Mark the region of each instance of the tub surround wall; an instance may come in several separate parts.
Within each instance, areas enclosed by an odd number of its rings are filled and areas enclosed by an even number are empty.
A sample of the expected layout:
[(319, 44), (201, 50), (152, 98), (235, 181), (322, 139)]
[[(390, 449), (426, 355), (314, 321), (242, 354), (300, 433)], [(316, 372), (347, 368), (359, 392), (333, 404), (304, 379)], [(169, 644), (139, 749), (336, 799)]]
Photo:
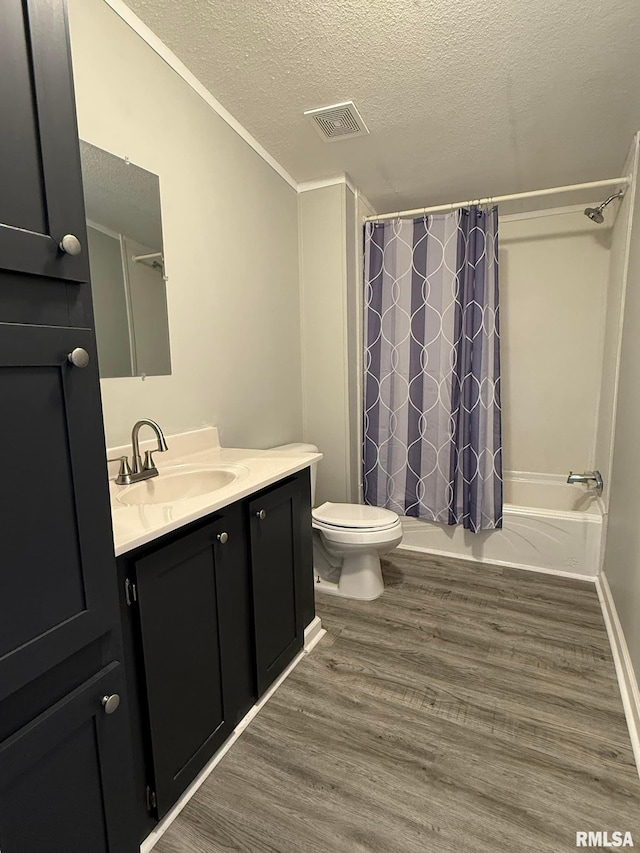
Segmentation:
[(500, 264), (503, 394), (504, 470), (560, 474), (593, 468), (603, 342), (603, 315), (606, 296), (611, 228), (593, 224), (579, 211), (531, 218), (500, 217)]
[(585, 579), (594, 580), (598, 573), (603, 526), (602, 503), (583, 487), (567, 485), (564, 477), (551, 475), (537, 477), (534, 473), (515, 476), (505, 476), (505, 503), (502, 529), (472, 533), (458, 526), (452, 527), (411, 518), (403, 518), (403, 547), (413, 550), (446, 555), (486, 563), (505, 565)]
[(173, 374), (165, 377), (102, 380), (102, 394), (108, 444), (126, 443), (134, 421), (147, 415), (156, 418), (167, 434), (218, 423), (224, 444), (265, 447), (300, 438), (302, 431), (297, 226), (297, 192), (245, 141), (102, 0), (68, 0), (80, 137), (119, 156), (125, 156), (160, 176)]
[(638, 192), (636, 171), (633, 184), (626, 195), (632, 211), (629, 235), (629, 250), (626, 293), (624, 304), (618, 392), (615, 417), (615, 433), (604, 568), (628, 647), (636, 678), (640, 677), (640, 456), (638, 449), (638, 437), (640, 433), (640, 298), (640, 192)]
[[(631, 241), (633, 187), (629, 187), (622, 201), (613, 203), (618, 208), (612, 232), (609, 273), (606, 304), (602, 374), (597, 426), (595, 465), (602, 473), (604, 481), (603, 500), (608, 507), (611, 481), (616, 408), (618, 401), (618, 389), (623, 316)], [(638, 167), (638, 137), (633, 140), (622, 174), (636, 174)]]

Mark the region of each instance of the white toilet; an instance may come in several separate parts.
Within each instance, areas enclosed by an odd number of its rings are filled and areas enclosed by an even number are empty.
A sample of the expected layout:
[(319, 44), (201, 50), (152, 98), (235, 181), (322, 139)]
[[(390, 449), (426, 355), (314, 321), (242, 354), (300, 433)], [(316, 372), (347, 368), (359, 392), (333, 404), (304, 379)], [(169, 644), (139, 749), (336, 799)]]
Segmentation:
[[(314, 561), (314, 571), (318, 588), (329, 593), (360, 600), (372, 600), (379, 597), (384, 589), (380, 565), (380, 556), (389, 552), (399, 545), (402, 539), (402, 529), (399, 516), (390, 510), (364, 505), (327, 502), (312, 510)], [(298, 443), (279, 446), (272, 449), (283, 452), (287, 451), (317, 453), (318, 449), (315, 445)], [(315, 499), (316, 464), (311, 464), (312, 507)]]

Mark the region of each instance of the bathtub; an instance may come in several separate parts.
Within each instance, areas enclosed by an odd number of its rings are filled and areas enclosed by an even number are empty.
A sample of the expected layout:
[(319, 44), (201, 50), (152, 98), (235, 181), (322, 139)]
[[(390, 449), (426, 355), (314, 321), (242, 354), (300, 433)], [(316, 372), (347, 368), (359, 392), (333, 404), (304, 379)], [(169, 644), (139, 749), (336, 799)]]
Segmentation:
[(599, 572), (603, 525), (603, 504), (594, 491), (581, 485), (569, 485), (563, 476), (513, 472), (505, 476), (503, 529), (474, 534), (459, 527), (452, 527), (407, 517), (403, 518), (403, 548), (479, 561), (587, 578), (595, 578)]

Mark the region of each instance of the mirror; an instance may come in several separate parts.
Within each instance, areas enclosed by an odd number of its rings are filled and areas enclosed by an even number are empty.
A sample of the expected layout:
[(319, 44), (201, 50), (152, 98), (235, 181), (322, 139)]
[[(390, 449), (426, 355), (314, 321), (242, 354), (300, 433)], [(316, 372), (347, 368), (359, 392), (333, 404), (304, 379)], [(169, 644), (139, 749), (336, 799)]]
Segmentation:
[(159, 182), (158, 176), (80, 139), (81, 156), (99, 367), (101, 378), (161, 375), (171, 374), (171, 367)]

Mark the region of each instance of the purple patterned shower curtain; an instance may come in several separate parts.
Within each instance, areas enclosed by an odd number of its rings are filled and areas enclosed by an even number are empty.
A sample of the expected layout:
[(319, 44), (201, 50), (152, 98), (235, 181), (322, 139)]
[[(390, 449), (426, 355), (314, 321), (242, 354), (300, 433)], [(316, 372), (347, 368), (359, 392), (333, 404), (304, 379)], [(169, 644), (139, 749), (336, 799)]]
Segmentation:
[(452, 525), (459, 524), (472, 531), (501, 527), (503, 506), (498, 261), (498, 209), (483, 210), (475, 206), (442, 215), (365, 224), (365, 331), (364, 498), (368, 504), (390, 508), (400, 514)]

